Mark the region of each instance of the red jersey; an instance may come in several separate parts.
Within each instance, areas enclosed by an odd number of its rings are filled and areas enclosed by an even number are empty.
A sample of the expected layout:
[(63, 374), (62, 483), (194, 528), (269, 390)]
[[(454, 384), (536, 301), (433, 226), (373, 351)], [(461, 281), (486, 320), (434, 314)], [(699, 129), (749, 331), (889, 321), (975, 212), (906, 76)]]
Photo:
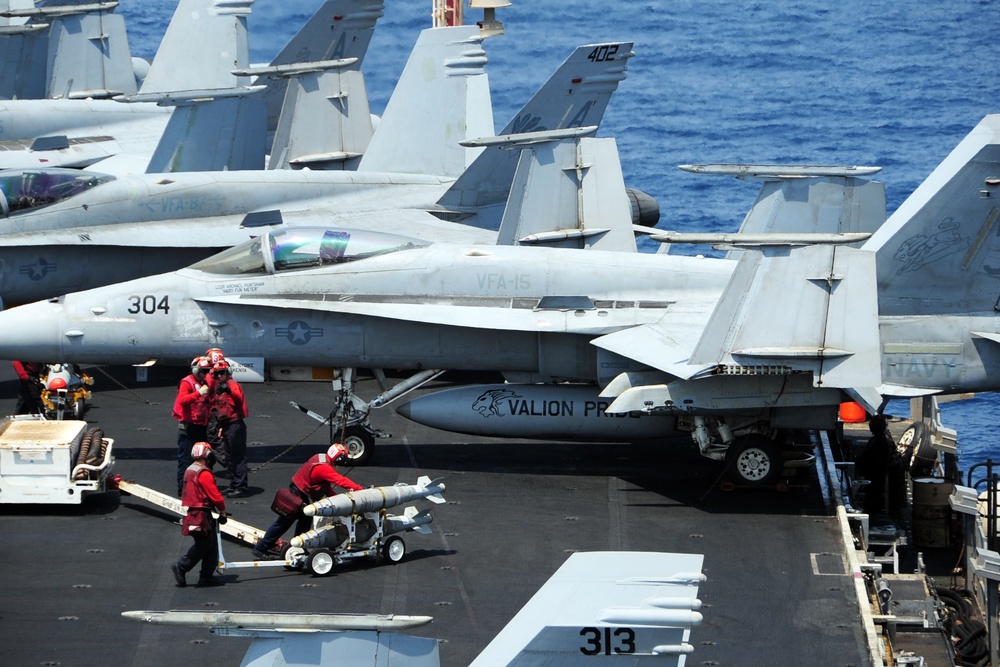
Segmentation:
[(364, 488), (336, 471), (324, 452), (313, 456), (296, 472), (292, 479), (294, 485), (314, 501), (334, 494), (333, 485), (356, 491)]
[(214, 476), (202, 460), (198, 458), (184, 472), (184, 486), (181, 500), (183, 505), (191, 509), (209, 509), (213, 507), (220, 512), (225, 512), (225, 502), (215, 483)]
[(208, 383), (198, 381), (193, 374), (189, 374), (179, 382), (178, 391), (173, 408), (172, 417), (181, 422), (186, 422), (203, 425), (207, 425), (210, 413), (210, 403), (207, 395), (202, 395), (199, 391), (199, 387)]
[(41, 364), (33, 362), (23, 362), (15, 360), (11, 362), (14, 369), (20, 380), (25, 381), (33, 378), (37, 378), (41, 369)]
[(217, 380), (214, 385), (211, 405), (222, 423), (229, 423), (244, 419), (248, 416), (248, 408), (243, 390), (235, 380), (230, 379), (226, 384), (228, 391), (224, 392), (218, 391), (219, 384)]

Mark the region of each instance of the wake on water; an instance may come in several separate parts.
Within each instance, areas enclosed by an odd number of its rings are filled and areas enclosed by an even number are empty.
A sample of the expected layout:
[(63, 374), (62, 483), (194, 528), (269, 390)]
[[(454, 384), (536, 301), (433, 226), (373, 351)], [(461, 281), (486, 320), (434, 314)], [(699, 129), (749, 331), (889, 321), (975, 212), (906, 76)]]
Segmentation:
[[(993, 26), (1000, 24), (1000, 3), (972, 0), (955, 3), (901, 3), (884, 0), (846, 0), (830, 5), (797, 0), (750, 1), (690, 0), (619, 2), (572, 0), (544, 3), (513, 0), (514, 6), (497, 11), (507, 33), (486, 43), (497, 124), (503, 124), (577, 45), (617, 39), (633, 40), (636, 56), (609, 107), (600, 134), (617, 138), (626, 183), (656, 196), (663, 212), (658, 227), (683, 231), (735, 231), (756, 195), (756, 183), (681, 173), (675, 166), (682, 163), (733, 162), (882, 166), (889, 212), (895, 209), (984, 115), (999, 111)], [(420, 29), (430, 26), (430, 0), (387, 3), (363, 65), (374, 113), (383, 109)], [(255, 0), (249, 22), (253, 61), (268, 61), (323, 1)], [(942, 405), (945, 423), (959, 431), (964, 466), (1000, 453), (988, 427), (1000, 404), (995, 393)], [(122, 0), (118, 11), (126, 16), (133, 53), (151, 58), (176, 4), (162, 0)], [(895, 401), (889, 409), (896, 415), (908, 412), (906, 402)], [(466, 23), (477, 20), (474, 10), (466, 9)]]

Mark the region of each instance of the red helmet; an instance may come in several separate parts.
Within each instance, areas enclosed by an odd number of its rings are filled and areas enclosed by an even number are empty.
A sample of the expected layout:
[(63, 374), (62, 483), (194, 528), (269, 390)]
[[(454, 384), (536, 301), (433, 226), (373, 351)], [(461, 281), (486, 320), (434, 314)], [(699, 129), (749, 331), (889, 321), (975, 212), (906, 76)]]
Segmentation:
[(52, 390), (67, 389), (67, 384), (65, 379), (61, 377), (56, 377), (51, 380), (48, 384), (48, 388)]
[(335, 464), (342, 458), (346, 460), (349, 456), (349, 452), (346, 446), (337, 442), (333, 442), (327, 450), (327, 456), (331, 464)]
[(191, 452), (191, 458), (196, 460), (205, 458), (213, 452), (211, 445), (206, 442), (198, 442), (193, 445)]
[(222, 372), (227, 373), (231, 373), (230, 368), (228, 364), (225, 360), (221, 360), (214, 363), (212, 370), (213, 374), (218, 374)]
[(224, 360), (224, 354), (222, 350), (218, 348), (209, 348), (205, 354), (213, 364)]
[(206, 372), (211, 371), (212, 365), (207, 356), (200, 356), (191, 361), (192, 373)]

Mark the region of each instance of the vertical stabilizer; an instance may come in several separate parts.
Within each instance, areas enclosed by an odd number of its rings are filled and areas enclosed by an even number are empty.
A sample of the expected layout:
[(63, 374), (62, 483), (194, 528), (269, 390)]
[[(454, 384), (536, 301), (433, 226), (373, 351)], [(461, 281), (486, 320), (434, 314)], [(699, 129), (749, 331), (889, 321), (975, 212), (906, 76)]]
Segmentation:
[(565, 562), (472, 663), (470, 667), (501, 667), (513, 665), (634, 665), (649, 659), (657, 665), (683, 665), (687, 655), (694, 650), (690, 640), (691, 628), (702, 621), (701, 602), (697, 597), (699, 584), (706, 579), (702, 573), (703, 555), (645, 552), (592, 552), (572, 554)]
[(180, 91), (229, 89), (244, 85), (248, 82), (232, 74), (232, 70), (245, 68), (250, 64), (246, 20), (250, 13), (253, 0), (180, 0), (140, 90), (143, 95), (171, 93)]
[[(383, 15), (384, 0), (326, 0), (272, 61), (270, 65), (275, 66), (356, 58), (357, 62), (354, 67), (359, 71), (371, 40), (377, 20)], [(285, 78), (270, 78), (258, 82), (266, 84), (269, 88), (262, 94), (268, 105), (269, 132), (276, 128), (285, 98), (285, 92), (289, 80)], [(363, 91), (355, 86), (351, 89), (353, 105), (360, 109), (360, 97)], [(369, 104), (365, 95), (365, 108)]]
[(123, 17), (108, 11), (97, 11), (64, 16), (53, 21), (50, 30), (48, 48), (48, 98), (108, 98), (118, 95), (133, 95), (138, 91)]
[[(631, 41), (579, 46), (499, 134), (500, 138), (512, 134), (540, 132), (600, 125), (611, 96), (626, 73), (628, 59), (633, 55)], [(447, 209), (476, 213), (479, 219), (477, 226), (496, 228), (509, 192), (519, 157), (518, 151), (488, 151), (481, 154), (462, 174), (438, 203)]]
[[(498, 244), (609, 250), (637, 252), (635, 237), (632, 229), (630, 204), (625, 188), (615, 140), (582, 136), (544, 142), (537, 141), (539, 133), (520, 136), (531, 137), (522, 148), (498, 235)], [(511, 146), (505, 146), (509, 152), (517, 146), (515, 135)]]
[(260, 170), (264, 168), (266, 121), (266, 107), (263, 101), (254, 96), (236, 95), (182, 103), (175, 108), (146, 169), (146, 173), (205, 171)]
[(358, 169), (364, 171), (457, 176), (465, 170), (480, 150), (463, 148), (458, 142), (494, 134), (492, 105), (485, 66), (487, 59), (482, 44), (483, 38), (477, 25), (423, 29), (407, 62)]
[(317, 67), (291, 77), (287, 84), (285, 98), (270, 154), (268, 169), (301, 168), (355, 170), (372, 137), (373, 129), (364, 79), (354, 59), (331, 62), (328, 68)]
[(879, 307), (882, 316), (973, 314), (995, 317), (1000, 306), (1000, 154), (1000, 115), (989, 115), (984, 118), (891, 216), (864, 246), (877, 254)]

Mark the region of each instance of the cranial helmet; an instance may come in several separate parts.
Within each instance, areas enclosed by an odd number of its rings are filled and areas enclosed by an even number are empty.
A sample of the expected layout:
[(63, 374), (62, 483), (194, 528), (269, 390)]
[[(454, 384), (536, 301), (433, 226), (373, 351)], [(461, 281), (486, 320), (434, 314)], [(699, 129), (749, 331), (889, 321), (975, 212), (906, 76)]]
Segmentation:
[(335, 442), (331, 444), (331, 445), (327, 451), (327, 456), (331, 464), (336, 464), (342, 457), (345, 461), (349, 455), (349, 451), (343, 444)]
[(214, 363), (212, 370), (213, 374), (218, 374), (221, 372), (230, 373), (230, 368), (228, 364), (225, 360), (221, 360)]
[(208, 457), (213, 451), (211, 445), (206, 442), (198, 442), (193, 445), (191, 452), (192, 459), (203, 459)]
[(217, 363), (224, 360), (224, 354), (222, 350), (218, 348), (209, 348), (205, 354), (213, 364)]
[(192, 373), (206, 372), (211, 371), (212, 365), (207, 356), (198, 356), (192, 362)]

